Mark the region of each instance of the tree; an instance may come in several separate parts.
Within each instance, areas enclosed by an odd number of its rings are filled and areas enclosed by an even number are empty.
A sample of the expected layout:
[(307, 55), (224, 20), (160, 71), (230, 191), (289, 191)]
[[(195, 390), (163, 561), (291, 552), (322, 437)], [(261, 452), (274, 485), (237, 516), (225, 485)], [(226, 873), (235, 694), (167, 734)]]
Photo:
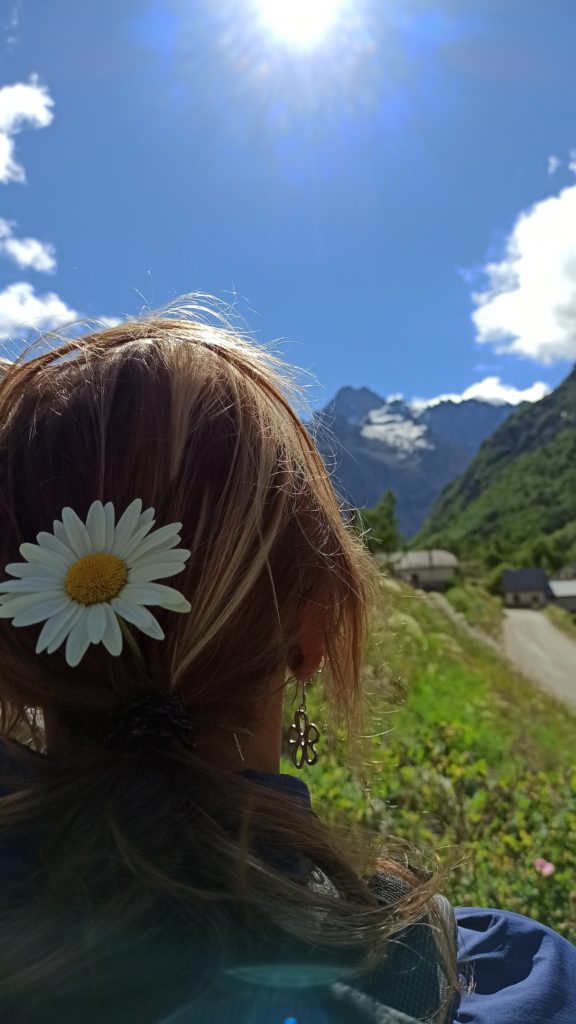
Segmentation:
[(362, 520), (368, 533), (365, 539), (368, 547), (372, 553), (397, 551), (402, 543), (402, 539), (398, 527), (396, 513), (396, 498), (393, 490), (388, 489), (376, 507), (372, 509), (362, 510)]
[(511, 569), (515, 567), (509, 563), (504, 562), (492, 568), (492, 569), (486, 580), (486, 589), (492, 594), (498, 596), (502, 596), (502, 575), (503, 571)]

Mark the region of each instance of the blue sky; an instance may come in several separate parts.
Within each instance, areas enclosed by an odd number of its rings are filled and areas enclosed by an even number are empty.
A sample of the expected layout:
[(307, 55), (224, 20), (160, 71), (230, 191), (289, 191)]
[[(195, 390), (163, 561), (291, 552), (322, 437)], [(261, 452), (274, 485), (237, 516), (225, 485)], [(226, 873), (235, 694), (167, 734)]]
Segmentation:
[(320, 403), (345, 384), (370, 386), (381, 393), (428, 398), (447, 393), (497, 396), (509, 388), (536, 398), (564, 377), (576, 359), (576, 67), (573, 57), (576, 11), (574, 0), (341, 0), (331, 25), (314, 46), (295, 47), (266, 21), (265, 0), (21, 0), (4, 0), (0, 16), (0, 333), (5, 351), (12, 352), (28, 327), (58, 324), (73, 314), (119, 318), (196, 290), (232, 299), (262, 340), (288, 338), (288, 358), (313, 371), (323, 387), (313, 396)]

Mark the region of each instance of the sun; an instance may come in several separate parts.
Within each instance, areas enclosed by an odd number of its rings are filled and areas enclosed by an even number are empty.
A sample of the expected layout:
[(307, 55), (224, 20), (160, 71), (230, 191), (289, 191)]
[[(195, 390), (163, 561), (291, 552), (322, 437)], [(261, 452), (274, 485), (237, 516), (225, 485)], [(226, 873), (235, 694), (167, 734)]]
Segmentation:
[(257, 0), (257, 5), (263, 21), (269, 31), (281, 41), (294, 48), (309, 49), (319, 44), (336, 21), (343, 5), (343, 0)]

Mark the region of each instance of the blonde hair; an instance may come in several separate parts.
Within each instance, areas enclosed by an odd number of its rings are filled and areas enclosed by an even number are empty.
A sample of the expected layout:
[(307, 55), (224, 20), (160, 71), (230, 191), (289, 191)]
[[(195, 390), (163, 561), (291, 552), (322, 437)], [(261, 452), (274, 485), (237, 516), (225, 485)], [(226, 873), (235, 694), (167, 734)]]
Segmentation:
[[(0, 728), (9, 751), (22, 762), (21, 778), (0, 801), (0, 833), (38, 836), (32, 898), (4, 903), (0, 963), (3, 992), (41, 1004), (77, 993), (85, 1020), (87, 979), (96, 978), (89, 998), (125, 992), (121, 1021), (144, 1021), (174, 1005), (182, 992), (207, 988), (236, 950), (233, 925), (240, 917), (247, 932), (272, 924), (283, 936), (335, 954), (346, 952), (348, 965), (367, 970), (383, 956), (390, 936), (424, 914), (433, 887), (411, 880), (410, 895), (389, 913), (380, 907), (345, 850), (322, 823), (291, 800), (196, 756), (177, 742), (162, 756), (110, 752), (100, 740), (110, 713), (142, 695), (178, 691), (197, 728), (251, 729), (272, 678), (285, 668), (297, 646), (302, 607), (310, 601), (322, 609), (325, 687), (338, 717), (357, 733), (362, 724), (361, 663), (371, 588), (368, 555), (346, 524), (312, 437), (289, 403), (289, 378), (280, 361), (227, 326), (204, 323), (191, 309), (143, 318), (52, 345), (49, 351), (10, 366), (0, 384), (0, 565), (17, 560), (19, 546), (50, 526), (68, 504), (83, 518), (93, 500), (112, 501), (120, 511), (136, 497), (156, 510), (157, 523), (182, 522), (182, 545), (192, 553), (176, 584), (193, 606), (190, 615), (157, 614), (167, 638), (161, 644), (139, 634), (142, 664), (128, 650), (112, 659), (101, 646), (89, 648), (79, 668), (68, 668), (62, 653), (35, 655), (37, 627), (16, 629), (0, 621)], [(262, 849), (295, 849), (328, 874), (340, 898), (316, 892), (269, 865)], [(181, 956), (186, 936), (201, 932), (204, 969), (185, 970)], [(141, 935), (155, 936), (147, 961)], [(10, 742), (27, 736), (28, 753)], [(132, 991), (135, 962), (139, 999)]]

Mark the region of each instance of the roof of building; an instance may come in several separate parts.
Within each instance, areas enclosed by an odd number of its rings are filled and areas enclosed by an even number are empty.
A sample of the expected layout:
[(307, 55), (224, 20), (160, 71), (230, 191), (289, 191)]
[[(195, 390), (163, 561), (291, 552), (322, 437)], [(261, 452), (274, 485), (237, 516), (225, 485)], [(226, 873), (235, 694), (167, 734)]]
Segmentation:
[(525, 568), (516, 570), (503, 570), (502, 575), (502, 590), (509, 592), (542, 591), (550, 594), (550, 588), (546, 572), (540, 568)]
[(549, 582), (550, 588), (555, 598), (561, 598), (576, 597), (576, 579), (562, 579), (558, 580), (550, 580)]
[(397, 552), (389, 556), (389, 560), (394, 566), (395, 570), (412, 571), (421, 571), (426, 569), (435, 568), (454, 569), (458, 567), (458, 560), (455, 555), (447, 551), (440, 549), (433, 549), (428, 551), (419, 551)]

